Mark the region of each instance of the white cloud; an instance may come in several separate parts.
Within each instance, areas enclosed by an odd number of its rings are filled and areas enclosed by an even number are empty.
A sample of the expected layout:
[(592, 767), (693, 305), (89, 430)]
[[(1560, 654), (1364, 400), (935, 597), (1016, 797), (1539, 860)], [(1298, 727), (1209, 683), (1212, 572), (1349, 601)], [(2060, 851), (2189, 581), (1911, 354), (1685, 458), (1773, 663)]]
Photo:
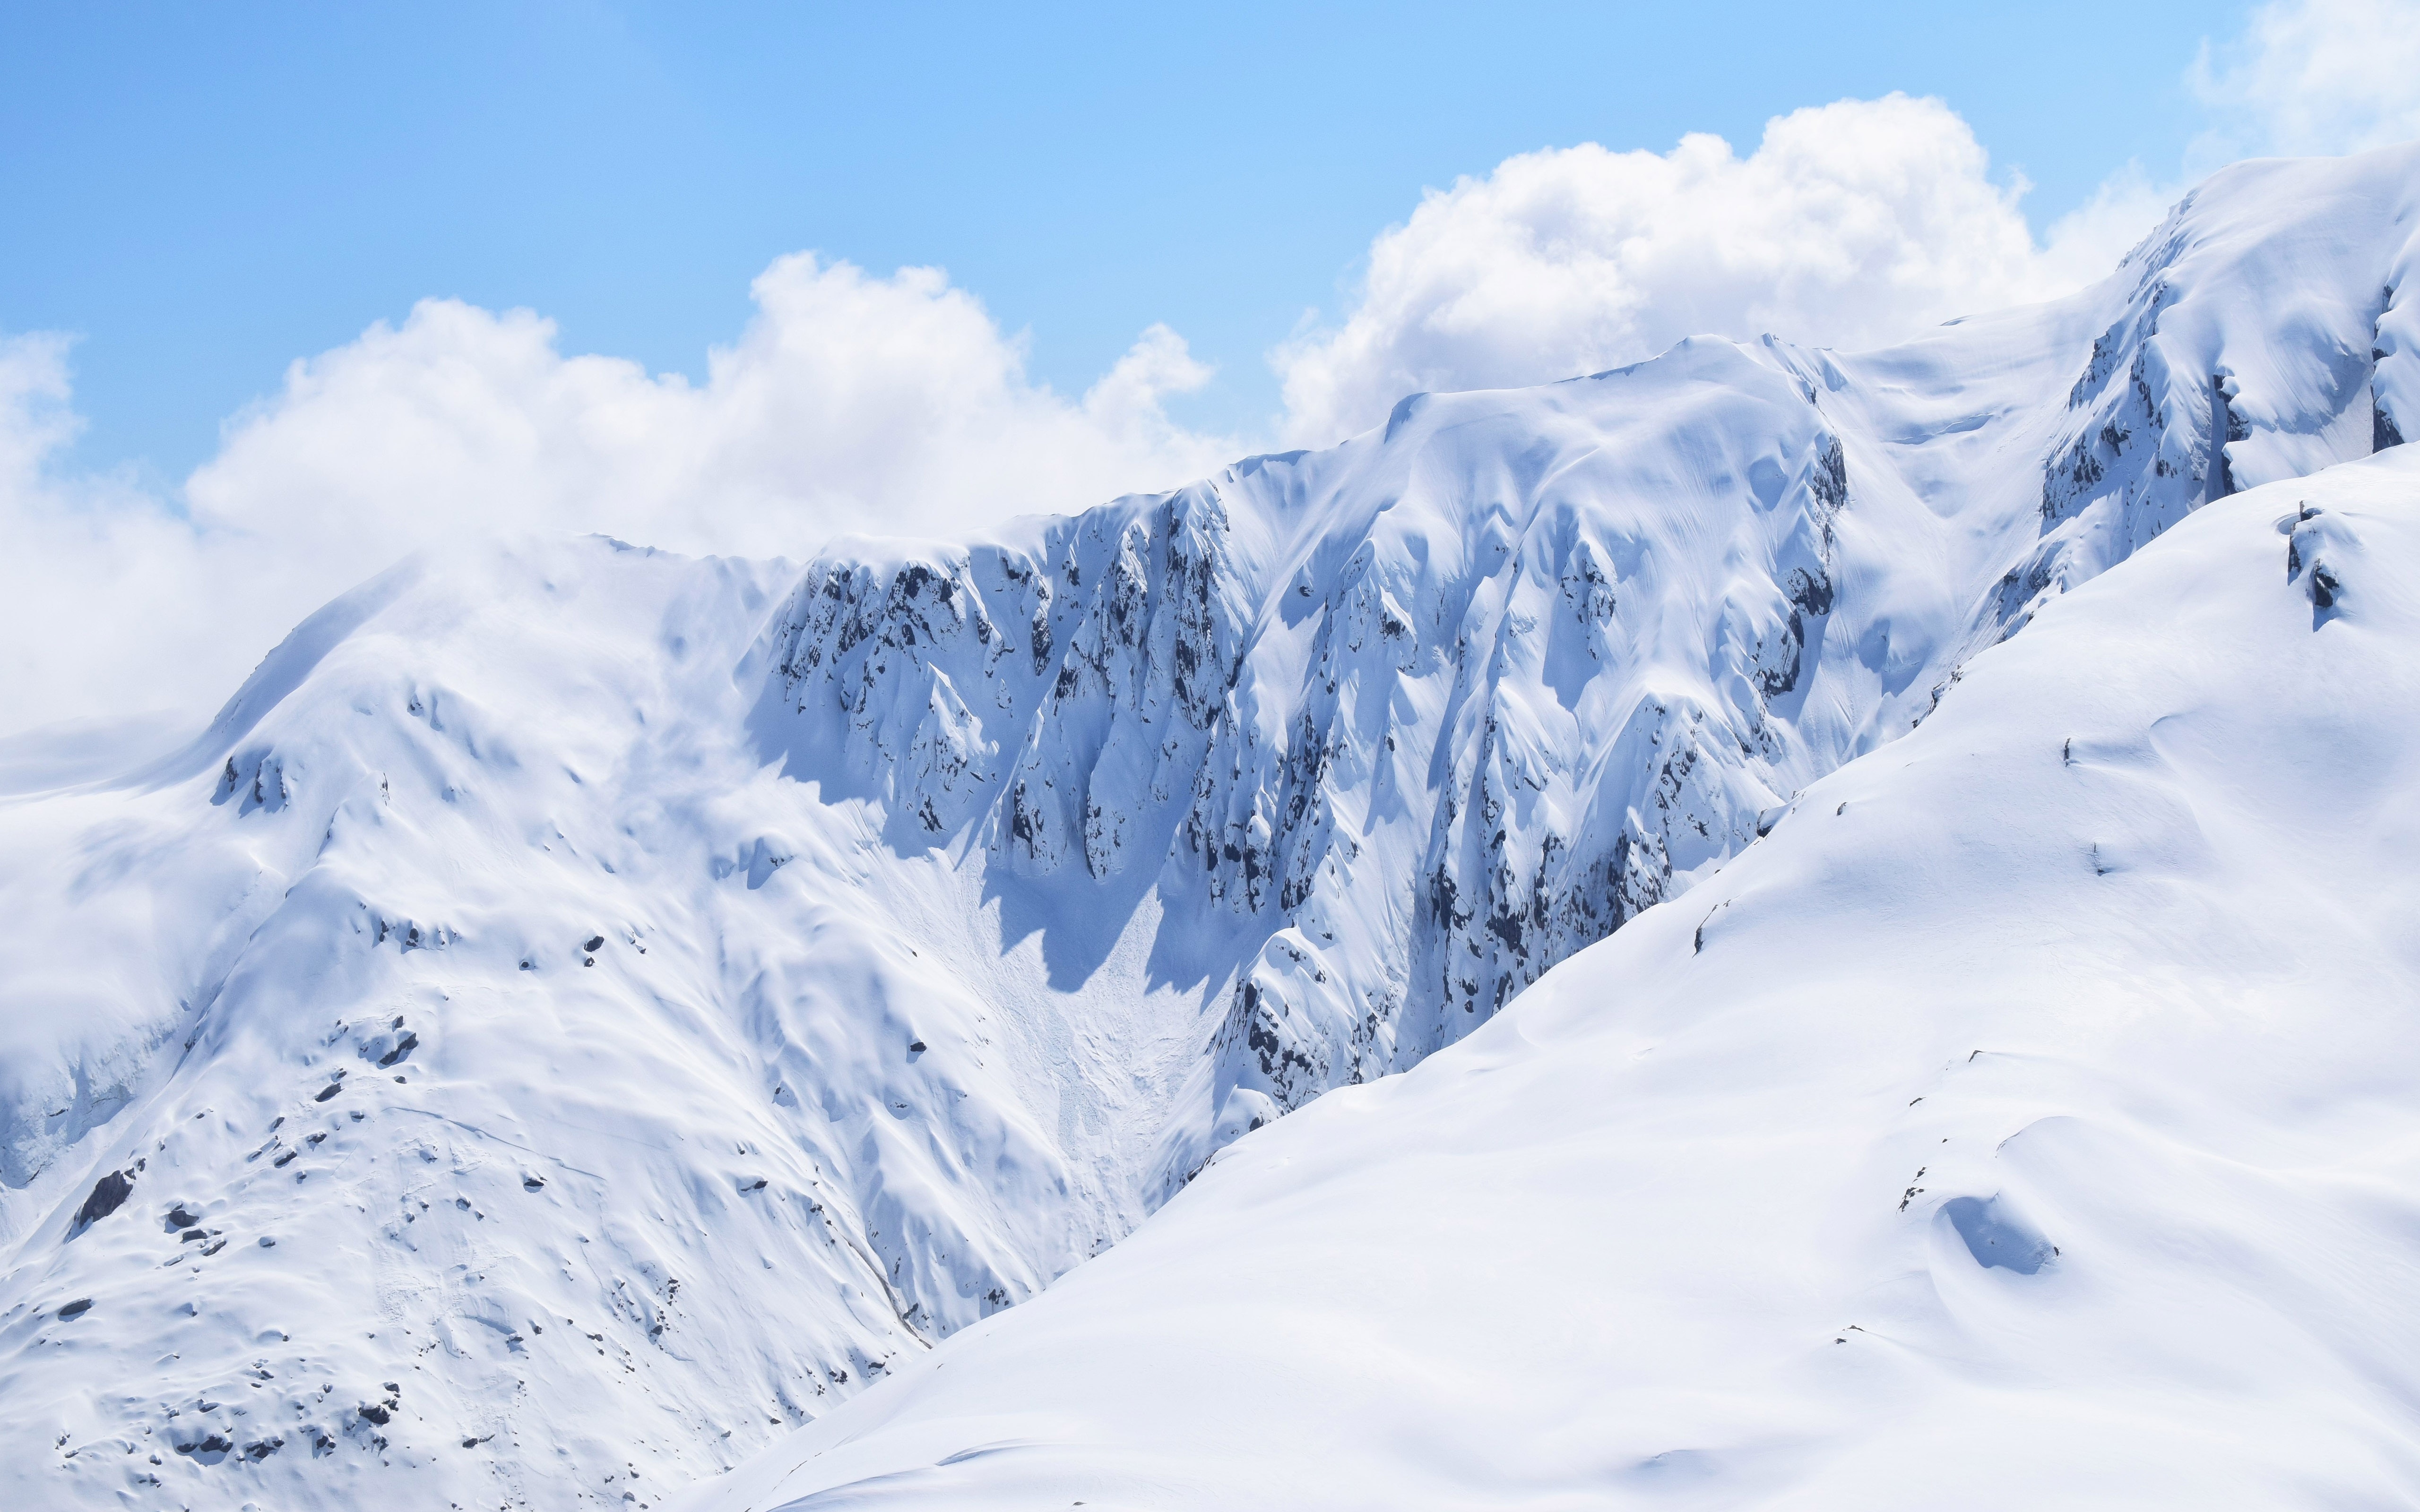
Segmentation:
[(313, 542), (315, 554), (343, 554), (367, 530), (380, 561), (434, 534), (506, 520), (518, 528), (603, 531), (676, 548), (804, 554), (832, 533), (876, 521), (898, 532), (938, 532), (1023, 511), (1078, 506), (1129, 488), (1173, 486), (1217, 464), (1233, 443), (1189, 434), (1168, 421), (1160, 402), (1208, 378), (1174, 332), (1156, 327), (1078, 403), (1026, 379), (1019, 343), (1003, 336), (976, 300), (931, 269), (907, 269), (887, 279), (802, 255), (779, 259), (752, 285), (759, 312), (736, 345), (712, 352), (705, 383), (652, 376), (618, 358), (559, 355), (551, 324), (525, 311), (498, 315), (453, 301), (424, 301), (398, 329), (377, 325), (357, 341), (291, 368), (283, 393), (231, 429), (221, 455), (193, 475), (186, 493), (205, 528)]
[(1033, 510), (1077, 508), (1127, 490), (1173, 486), (1208, 471), (1242, 449), (1234, 439), (1199, 436), (1170, 422), (1161, 403), (1208, 379), (1174, 332), (1156, 326), (1079, 401), (1027, 379), (1021, 345), (935, 269), (905, 269), (887, 279), (802, 255), (778, 260), (752, 285), (759, 311), (735, 346), (712, 352), (705, 383), (651, 375), (626, 360), (560, 354), (551, 323), (524, 310), (497, 314), (451, 301), (425, 301), (404, 320), (289, 368), (283, 390), (230, 424), (220, 454), (187, 480), (180, 513), (112, 480), (60, 476), (54, 464), (72, 433), (63, 342), (25, 336), (0, 345), (0, 527), (10, 546), (0, 564), (0, 730), (225, 695), (284, 632), (325, 599), (420, 546), (467, 532), (596, 530), (676, 549), (803, 555), (845, 530), (937, 532)]
[(2055, 291), (2081, 288), (2114, 272), (2122, 257), (2158, 225), (2189, 187), (2184, 181), (2156, 182), (2132, 162), (2103, 179), (2090, 198), (2049, 224), (2040, 264), (2044, 285)]
[(2220, 49), (2205, 48), (2189, 79), (2213, 120), (2211, 129), (2195, 146), (2189, 161), (2197, 173), (2246, 155), (2341, 154), (2420, 138), (2420, 0), (2273, 0), (2254, 11), (2243, 37)]
[[(803, 555), (842, 531), (938, 532), (1028, 510), (1066, 508), (1206, 473), (1259, 438), (1203, 437), (1171, 422), (1163, 403), (1207, 379), (1177, 333), (1156, 325), (1082, 397), (1063, 396), (1026, 377), (1021, 344), (935, 269), (879, 277), (804, 254), (777, 261), (754, 284), (757, 316), (696, 384), (610, 357), (563, 355), (545, 318), (437, 301), (290, 369), (283, 390), (229, 424), (222, 450), (173, 500), (145, 495), (122, 478), (68, 475), (58, 462), (74, 432), (64, 343), (40, 335), (0, 341), (0, 730), (222, 697), (287, 629), (320, 602), (411, 549), (466, 532), (602, 531), (673, 548)], [(1339, 324), (1308, 330), (1277, 351), (1289, 440), (1318, 444), (1377, 422), (1404, 393), (1547, 381), (1645, 357), (1688, 333), (1759, 334), (1846, 347), (1884, 343), (1947, 317), (2055, 295), (2107, 270), (2176, 193), (2129, 167), (2038, 241), (1966, 124), (1941, 101), (1893, 96), (1776, 116), (1745, 158), (1718, 137), (1693, 134), (1666, 154), (1587, 146), (1528, 153), (1429, 196), (1373, 243), (1358, 302)], [(2420, 133), (2420, 0), (2278, 0), (2189, 76), (2216, 122), (2195, 147), (2197, 168), (2252, 150), (2339, 152)]]
[[(60, 478), (50, 467), (72, 431), (60, 344), (21, 338), (0, 364), (0, 523), (17, 547), (0, 574), (8, 699), (0, 730), (225, 694), (285, 630), (332, 594), (430, 541), (497, 531), (599, 531), (676, 549), (804, 555), (841, 531), (940, 532), (1028, 510), (1068, 508), (1204, 474), (1247, 448), (1245, 439), (1197, 435), (1170, 421), (1163, 402), (1207, 380), (1176, 332), (1155, 326), (1080, 399), (1028, 380), (1020, 344), (935, 269), (906, 269), (887, 278), (802, 254), (775, 262), (752, 285), (758, 314), (696, 384), (607, 356), (563, 356), (549, 320), (438, 300), (289, 369), (281, 391), (230, 424), (220, 453), (188, 479), (175, 508), (104, 480)], [(1692, 136), (1668, 155), (1583, 147), (1528, 155), (1435, 195), (1373, 247), (1367, 298), (1346, 323), (1284, 354), (1289, 430), (1319, 442), (1377, 419), (1406, 391), (1550, 380), (1646, 355), (1685, 333), (1765, 331), (1845, 346), (1883, 340), (1945, 316), (2039, 297), (2065, 276), (2040, 248), (1964, 124), (1939, 102), (1895, 98), (1801, 111), (1775, 121), (1745, 161), (1716, 137)]]
[[(193, 640), (211, 635), (213, 601), (194, 558), (190, 527), (117, 477), (55, 477), (49, 464), (80, 428), (69, 407), (68, 342), (52, 334), (0, 338), (0, 730), (15, 730), (66, 717), (130, 713), (184, 702), (187, 696), (159, 690), (190, 671)], [(244, 648), (254, 657), (267, 648), (264, 640)]]
[(1317, 444), (1376, 423), (1404, 393), (1544, 382), (1642, 359), (1692, 333), (1762, 334), (1847, 348), (1884, 344), (1949, 317), (2050, 297), (2102, 275), (2157, 217), (2158, 206), (2119, 187), (2059, 226), (2048, 250), (2038, 246), (2017, 204), (2024, 186), (1993, 183), (1987, 155), (1964, 122), (1940, 100), (1896, 95), (1801, 110), (1769, 121), (1761, 146), (1745, 159), (1715, 135), (1687, 135), (1671, 152), (1613, 151), (1592, 144), (1512, 157), (1489, 175), (1427, 195), (1406, 223), (1373, 241), (1358, 305), (1342, 324), (1297, 340), (1278, 352), (1295, 439)]
[[(1373, 241), (1357, 303), (1340, 324), (1308, 331), (1272, 354), (1284, 381), (1291, 438), (1317, 445), (1378, 422), (1404, 393), (1538, 383), (1640, 360), (1690, 334), (1760, 335), (1854, 349), (1898, 340), (1943, 318), (2053, 297), (2102, 277), (2184, 190), (2126, 164), (2036, 242), (2018, 207), (2025, 185), (1992, 182), (1986, 151), (1943, 101), (1895, 95), (1800, 110), (1770, 120), (1757, 150), (1743, 159), (1719, 136), (1690, 135), (1666, 154), (1589, 145), (1526, 154), (1424, 197), (1410, 218)], [(2195, 178), (2246, 154), (2338, 154), (2420, 137), (2420, 0), (2273, 0), (2253, 12), (2242, 36), (2215, 51), (2206, 45), (2186, 78), (2212, 118), (2182, 165)]]

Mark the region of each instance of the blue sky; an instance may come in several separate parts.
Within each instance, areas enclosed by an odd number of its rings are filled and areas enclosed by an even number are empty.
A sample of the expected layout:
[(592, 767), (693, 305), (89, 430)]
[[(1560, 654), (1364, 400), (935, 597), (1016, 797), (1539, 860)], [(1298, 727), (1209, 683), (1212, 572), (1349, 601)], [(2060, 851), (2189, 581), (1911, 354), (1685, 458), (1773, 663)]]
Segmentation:
[(1187, 424), (1241, 433), (1279, 407), (1264, 354), (1311, 309), (1343, 310), (1374, 232), (1407, 216), (1421, 193), (1529, 149), (1588, 141), (1666, 151), (1684, 131), (1716, 131), (1748, 151), (1768, 117), (1795, 107), (1898, 90), (1941, 96), (1972, 125), (2000, 177), (2022, 171), (2038, 230), (2131, 159), (2167, 180), (2208, 117), (2182, 83), (2200, 42), (2241, 29), (2242, 7), (2182, 4), (1594, 6), (1059, 7), (1034, 17), (994, 7), (494, 5), (71, 8), (9, 4), (0, 61), (0, 332), (71, 332), (75, 408), (87, 421), (70, 460), (170, 484), (216, 450), (223, 420), (277, 388), (287, 362), (343, 344), (431, 294), (555, 318), (565, 350), (609, 352), (690, 375), (748, 319), (748, 281), (781, 253), (812, 248), (876, 270), (936, 263), (1029, 342), (1031, 373), (1066, 393), (1081, 392), (1153, 321), (1172, 325), (1219, 375), (1170, 407)]

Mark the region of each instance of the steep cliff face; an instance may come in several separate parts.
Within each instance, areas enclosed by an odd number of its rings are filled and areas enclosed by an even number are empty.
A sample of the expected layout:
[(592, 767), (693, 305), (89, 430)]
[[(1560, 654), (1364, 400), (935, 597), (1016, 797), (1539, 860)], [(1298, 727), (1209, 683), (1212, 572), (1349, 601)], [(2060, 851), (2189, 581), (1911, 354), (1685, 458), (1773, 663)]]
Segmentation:
[[(1190, 486), (945, 543), (842, 542), (798, 564), (681, 560), (601, 540), (463, 550), (410, 563), (315, 615), (177, 756), (0, 805), (0, 903), (19, 943), (0, 956), (0, 1400), (20, 1405), (3, 1466), (30, 1504), (92, 1504), (170, 1487), (194, 1507), (380, 1496), (566, 1506), (705, 1473), (1048, 1283), (1131, 1230), (1233, 1139), (1336, 1088), (1404, 1070), (1474, 1032), (1559, 962), (1688, 891), (1801, 808), (1806, 789), (1923, 722), (1973, 656), (2226, 489), (2297, 475), (2413, 430), (2412, 218), (2420, 157), (2403, 150), (2339, 163), (2248, 165), (2208, 184), (2104, 285), (2055, 305), (1969, 320), (1876, 354), (1699, 339), (1637, 366), (1534, 390), (1413, 396), (1379, 429), (1327, 451), (1250, 458)], [(2305, 582), (2339, 582), (2348, 548), (2312, 524)], [(603, 1468), (563, 1482), (557, 1449)]]
[(1130, 500), (1070, 519), (1039, 524), (1029, 538), (889, 563), (846, 556), (816, 563), (796, 589), (775, 632), (776, 700), (798, 719), (778, 733), (808, 771), (826, 762), (864, 781), (895, 826), (891, 838), (903, 851), (939, 843), (970, 826), (985, 858), (1027, 874), (1106, 877), (1129, 866), (1140, 816), (1188, 788), (1231, 684), (1243, 642), (1250, 573), (1233, 558), (1230, 523), (1218, 488), (1199, 486), (1161, 499)]
[(2050, 596), (2115, 564), (2207, 501), (2400, 444), (2420, 395), (2411, 301), (2396, 298), (2420, 266), (2410, 184), (2379, 170), (2402, 153), (2354, 160), (2241, 164), (2192, 193), (2124, 263), (2109, 289), (2116, 309), (2067, 397), (2068, 416), (2043, 472), (2041, 544), (2004, 578), (1996, 610), (2003, 626), (2018, 625)]
[(1193, 871), (1218, 905), (1272, 919), (1270, 939), (1238, 976), (1216, 1040), (1211, 1139), (1171, 1146), (1179, 1176), (1224, 1136), (1338, 1086), (1398, 1071), (1470, 1030), (1556, 961), (1609, 932), (1748, 841), (1799, 782), (1840, 759), (1849, 733), (1838, 719), (1802, 728), (1802, 712), (1871, 703), (1871, 689), (1844, 687), (1816, 652), (1835, 607), (1836, 520), (1850, 500), (1842, 442), (1801, 380), (1749, 350), (1712, 342), (1537, 396), (1459, 395), (1407, 401), (1359, 463), (1326, 483), (1327, 508), (1263, 594), (1263, 616), (1175, 842), (1171, 871)]
[(1091, 883), (1138, 871), (1163, 900), (1234, 918), (1245, 953), (1220, 964), (1222, 1015), (1203, 1045), (1207, 1077), (1172, 1114), (1157, 1190), (1181, 1180), (1219, 1140), (1338, 1086), (1399, 1070), (1481, 1022), (1555, 960), (1601, 936), (1746, 841), (1800, 779), (1838, 763), (1855, 734), (1835, 710), (1872, 705), (1878, 693), (1825, 666), (1819, 648), (1835, 608), (1836, 522), (1851, 501), (1845, 449), (1807, 383), (1766, 352), (1709, 341), (1636, 369), (1538, 392), (1406, 400), (1384, 431), (1326, 455), (1257, 458), (1166, 498), (1132, 500), (983, 546), (869, 563), (847, 556), (811, 567), (778, 622), (779, 717), (763, 721), (802, 770), (841, 767), (880, 809), (890, 842), (1032, 878), (1078, 909)]

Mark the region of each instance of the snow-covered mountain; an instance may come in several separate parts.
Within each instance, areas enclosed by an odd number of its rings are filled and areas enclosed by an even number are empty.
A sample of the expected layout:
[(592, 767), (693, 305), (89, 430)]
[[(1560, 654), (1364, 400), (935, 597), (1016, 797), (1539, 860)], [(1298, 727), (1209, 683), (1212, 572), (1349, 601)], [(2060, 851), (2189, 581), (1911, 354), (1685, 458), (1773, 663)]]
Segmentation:
[[(2161, 931), (2165, 896), (2105, 881), (2180, 802), (2141, 773), (2099, 882), (2025, 881), (2074, 823), (2012, 752), (2063, 718), (2091, 746), (2149, 705), (2060, 703), (2125, 644), (2214, 701), (2192, 779), (2242, 805), (2273, 775), (2234, 687), (2379, 674), (2364, 740), (2394, 726), (2395, 470), (2356, 460), (2420, 431), (2420, 150), (2240, 166), (2204, 185), (2099, 288), (1863, 356), (1700, 339), (1637, 366), (1536, 390), (1407, 398), (1383, 428), (1328, 451), (1249, 459), (1193, 486), (950, 543), (841, 542), (807, 564), (681, 559), (597, 539), (429, 553), (340, 598), (295, 632), (194, 741), (116, 773), (12, 752), (1, 810), (0, 1375), (11, 1498), (34, 1504), (645, 1504), (814, 1419), (798, 1493), (873, 1473), (881, 1496), (1009, 1496), (1131, 1473), (1179, 1501), (1338, 1503), (1275, 1449), (1249, 1483), (1167, 1450), (1104, 1392), (1178, 1406), (1119, 1373), (1157, 1352), (1226, 1458), (1273, 1412), (1410, 1473), (1464, 1443), (1352, 1380), (1466, 1370), (1461, 1343), (1529, 1320), (1453, 1400), (1531, 1401), (1501, 1383), (1628, 1328), (1754, 1330), (1746, 1286), (1825, 1302), (1965, 1211), (1927, 1182), (1886, 1235), (1826, 1201), (1888, 1134), (1824, 1100), (1897, 1087), (1943, 1037), (2017, 1036), (2119, 1103), (2169, 1086), (2119, 1074), (2176, 1024), (2040, 953), (2096, 929), (2167, 943), (2108, 961), (2115, 980), (2233, 981)], [(2213, 499), (2298, 477), (2348, 501), (2290, 538), (2309, 668), (2269, 643), (2269, 584), (2161, 538)], [(1589, 1390), (1741, 1393), (1741, 1353), (1663, 1365), (1648, 1347)], [(970, 1458), (946, 1420), (1026, 1393), (1045, 1452)], [(1637, 918), (1477, 1043), (1219, 1152), (1322, 1094), (1405, 1070), (1474, 1034), (1543, 975)], [(1837, 854), (1811, 841), (1810, 802), (1900, 793), (1905, 817)], [(2143, 1027), (2141, 1042), (2009, 1015), (2051, 986)], [(1640, 1208), (1667, 1241), (1642, 1250), (1618, 1199), (1652, 1160), (1702, 1204)], [(1647, 1097), (1607, 1102), (1634, 1050), (1703, 1020)], [(1742, 1306), (1646, 1324), (1652, 1271)], [(1823, 1437), (1809, 1398), (1775, 1386), (1741, 1422)], [(1032, 1307), (990, 1323), (1179, 1195), (1131, 1243)], [(2296, 802), (2384, 803), (2368, 769), (2325, 773)], [(2209, 1241), (2257, 1257), (2270, 1211), (2249, 1200)], [(1819, 1103), (1838, 1134), (1796, 1162), (1767, 1157)], [(1329, 1333), (1301, 1309), (1331, 1286), (1372, 1289)], [(1391, 1208), (1421, 1150), (1420, 1258)], [(1838, 1409), (1875, 1435), (1908, 1376)], [(1745, 1235), (1772, 1229), (1815, 1246), (1795, 1272)], [(1437, 1329), (1434, 1349), (1401, 1338), (1403, 1288)], [(2205, 1124), (2127, 1114), (2195, 1151)], [(2297, 951), (2335, 940), (2298, 899)], [(2018, 1369), (1973, 1339), (1938, 1358)]]
[(1404, 1075), (1341, 1091), (1229, 1149), (1134, 1236), (1031, 1304), (977, 1326), (684, 1504), (702, 1512), (1028, 1508), (1778, 1507), (1845, 1510), (2406, 1506), (2420, 1497), (2420, 1293), (2410, 1285), (2420, 1230), (2420, 457), (2393, 453), (2217, 502), (1984, 655), (1920, 731), (1812, 784), (1770, 834), (1694, 891), (1562, 964), (1467, 1041)]

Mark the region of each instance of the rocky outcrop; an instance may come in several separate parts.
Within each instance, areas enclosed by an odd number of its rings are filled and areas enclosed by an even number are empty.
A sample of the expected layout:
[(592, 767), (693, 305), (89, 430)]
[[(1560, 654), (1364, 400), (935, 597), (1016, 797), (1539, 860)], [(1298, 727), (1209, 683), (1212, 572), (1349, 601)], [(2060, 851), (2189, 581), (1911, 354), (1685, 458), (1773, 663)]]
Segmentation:
[(855, 560), (826, 561), (809, 571), (782, 617), (774, 644), (783, 698), (797, 714), (841, 713), (840, 759), (871, 785), (908, 841), (937, 842), (968, 829), (996, 860), (1044, 876), (1075, 863), (1094, 878), (1124, 869), (1138, 840), (1136, 800), (1158, 805), (1187, 787), (1225, 699), (1242, 637), (1236, 581), (1226, 563), (1227, 517), (1217, 487), (1205, 485), (1156, 499), (1128, 500), (1045, 528), (1024, 546), (994, 545), (876, 566)]

